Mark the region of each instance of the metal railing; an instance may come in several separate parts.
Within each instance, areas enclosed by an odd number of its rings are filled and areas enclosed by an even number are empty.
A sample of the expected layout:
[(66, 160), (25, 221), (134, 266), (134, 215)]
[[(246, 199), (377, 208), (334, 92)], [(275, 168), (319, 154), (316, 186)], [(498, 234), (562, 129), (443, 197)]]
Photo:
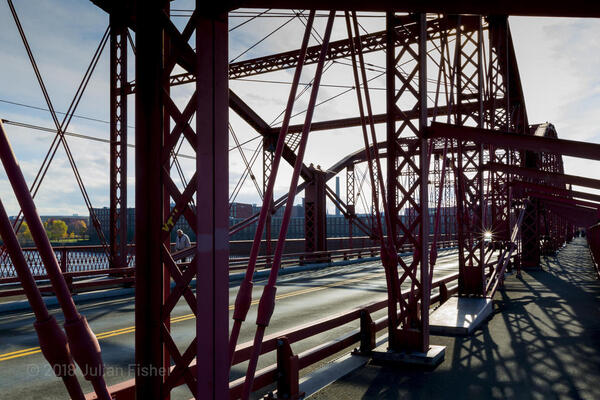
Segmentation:
[[(336, 354), (354, 345), (359, 344), (358, 353), (367, 354), (375, 348), (376, 333), (388, 327), (387, 315), (374, 321), (370, 315), (388, 306), (387, 298), (374, 302), (303, 325), (265, 336), (261, 349), (261, 355), (277, 351), (277, 362), (256, 372), (252, 390), (256, 391), (277, 383), (278, 398), (295, 398), (293, 391), (298, 389), (299, 371)], [(358, 324), (358, 328), (346, 333), (340, 337), (295, 355), (291, 350), (290, 345), (353, 322)], [(458, 286), (447, 287), (449, 284), (458, 280), (458, 273), (437, 280), (432, 283), (432, 289), (438, 289), (438, 293), (431, 296), (431, 304), (442, 303), (449, 297), (458, 292)], [(109, 387), (113, 400), (135, 400), (135, 380), (131, 379)], [(249, 361), (254, 342), (250, 341), (236, 346), (233, 365)], [(229, 399), (240, 398), (245, 377), (229, 382)], [(196, 372), (195, 360), (190, 365), (190, 371), (193, 376)], [(175, 382), (174, 387), (186, 384), (182, 377)], [(91, 393), (86, 396), (87, 400), (98, 399)], [(407, 291), (402, 297), (406, 300), (409, 294)]]
[[(110, 263), (102, 245), (92, 245), (90, 246), (67, 246), (53, 247), (57, 259), (63, 273), (70, 272), (85, 272), (90, 271), (105, 270), (110, 267)], [(33, 275), (37, 279), (46, 279), (46, 270), (38, 251), (36, 247), (24, 247), (22, 250), (28, 265)], [(0, 283), (4, 283), (13, 281), (17, 282), (16, 273), (11, 260), (6, 253), (0, 259)], [(128, 266), (134, 266), (134, 244), (129, 246)]]
[[(62, 246), (53, 248), (62, 272), (72, 292), (77, 292), (94, 289), (134, 284), (135, 245), (131, 243), (128, 247), (128, 266), (117, 268), (110, 268), (110, 263), (102, 246), (98, 245), (86, 246)], [(379, 256), (380, 247), (363, 247), (362, 248), (340, 249), (307, 253), (303, 252), (288, 253), (283, 255), (282, 266), (329, 263), (337, 261)], [(19, 280), (9, 257), (0, 258), (0, 297), (16, 296), (24, 293), (19, 284)], [(21, 249), (35, 279), (40, 282), (48, 279), (44, 265), (36, 248), (30, 247)], [(230, 259), (230, 271), (245, 271), (248, 261), (248, 257), (235, 257)], [(269, 255), (258, 256), (257, 269), (269, 268), (273, 257)], [(175, 260), (190, 256), (188, 253), (193, 253), (193, 248), (172, 254)], [(454, 245), (455, 241), (446, 240), (437, 244), (446, 247)], [(51, 287), (42, 285), (39, 287), (41, 292), (52, 292)], [(413, 247), (406, 245), (400, 250), (404, 252), (411, 251)], [(190, 262), (181, 262), (184, 266)]]
[(592, 226), (586, 230), (586, 236), (590, 251), (596, 270), (599, 279), (600, 277), (600, 223), (599, 223)]

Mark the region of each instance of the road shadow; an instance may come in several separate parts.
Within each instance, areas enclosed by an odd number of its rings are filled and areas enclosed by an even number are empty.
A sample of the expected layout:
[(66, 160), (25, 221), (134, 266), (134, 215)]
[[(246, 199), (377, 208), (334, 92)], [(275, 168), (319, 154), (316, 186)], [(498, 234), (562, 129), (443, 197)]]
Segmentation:
[(496, 294), (494, 315), (469, 337), (431, 336), (431, 344), (447, 345), (446, 360), (434, 371), (425, 371), (414, 368), (400, 368), (368, 366), (348, 375), (316, 395), (315, 399), (557, 399), (600, 399), (600, 338), (600, 282), (596, 279), (585, 243), (578, 241), (567, 246), (554, 257), (550, 257), (542, 263), (543, 270), (524, 271), (522, 280), (512, 276), (506, 280), (505, 287)]

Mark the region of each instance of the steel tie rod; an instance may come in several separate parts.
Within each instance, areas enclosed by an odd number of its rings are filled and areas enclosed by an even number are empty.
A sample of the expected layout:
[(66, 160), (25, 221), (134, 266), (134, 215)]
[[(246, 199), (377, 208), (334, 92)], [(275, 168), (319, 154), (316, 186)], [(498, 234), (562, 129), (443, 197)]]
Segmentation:
[(278, 139), (267, 188), (263, 196), (263, 202), (259, 217), (257, 226), (244, 279), (240, 286), (235, 303), (234, 316), (233, 314), (234, 323), (230, 337), (229, 346), (229, 369), (231, 367), (242, 323), (244, 322), (250, 307), (253, 285), (252, 280), (254, 273), (263, 233), (268, 213), (270, 209), (270, 200), (273, 195), (275, 182), (280, 162), (283, 152), (285, 141), (300, 78), (312, 27), (315, 11), (311, 10), (303, 39), (299, 63), (297, 65), (293, 79), (293, 82), (288, 99), (286, 111)]
[[(259, 302), (256, 322), (257, 326), (251, 355), (242, 392), (242, 399), (247, 400), (251, 392), (258, 360), (261, 350), (265, 330), (269, 323), (275, 306), (276, 284), (277, 277), (281, 263), (282, 254), (289, 224), (299, 178), (317, 97), (324, 64), (335, 16), (335, 10), (330, 11), (320, 55), (315, 74), (315, 78), (308, 105), (308, 111), (306, 115), (291, 182), (281, 227), (267, 284), (264, 289)], [(279, 136), (278, 144), (283, 141), (283, 137)], [(269, 186), (273, 183), (270, 178)]]
[(64, 328), (73, 357), (82, 370), (84, 377), (91, 382), (100, 400), (111, 400), (103, 377), (104, 367), (101, 356), (101, 350), (97, 339), (88, 324), (86, 318), (78, 312), (46, 233), (23, 175), (9, 142), (2, 122), (0, 122), (0, 157), (6, 173), (28, 225), (41, 258), (44, 264), (50, 281), (65, 318)]
[(34, 325), (42, 353), (50, 365), (56, 376), (62, 379), (71, 398), (81, 400), (86, 398), (74, 373), (75, 369), (66, 336), (59, 326), (55, 318), (49, 314), (40, 292), (30, 270), (8, 216), (1, 200), (0, 201), (0, 233), (17, 274), (36, 318)]

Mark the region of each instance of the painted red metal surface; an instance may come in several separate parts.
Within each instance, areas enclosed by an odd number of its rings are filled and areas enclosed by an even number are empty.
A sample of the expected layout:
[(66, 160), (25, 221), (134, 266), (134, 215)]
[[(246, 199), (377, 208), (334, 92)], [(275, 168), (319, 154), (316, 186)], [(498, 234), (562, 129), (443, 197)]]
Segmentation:
[(25, 259), (2, 202), (0, 200), (0, 234), (11, 258), (26, 296), (36, 317), (35, 327), (42, 352), (55, 374), (63, 380), (71, 399), (83, 399), (83, 392), (74, 373), (75, 368), (66, 335), (60, 328), (54, 317), (49, 314), (35, 281)]
[(585, 232), (587, 241), (589, 246), (596, 269), (597, 276), (600, 280), (600, 223), (597, 223), (592, 226), (587, 228)]
[(545, 136), (539, 136), (523, 135), (495, 130), (471, 127), (461, 127), (456, 125), (433, 122), (426, 131), (426, 137), (431, 138), (447, 138), (462, 141), (470, 141), (500, 147), (508, 147), (540, 153), (552, 153), (580, 158), (595, 160), (600, 160), (600, 144), (561, 139)]
[[(279, 338), (284, 337), (292, 344), (356, 321), (359, 327), (363, 313), (372, 314), (387, 307), (388, 300), (384, 299), (349, 310), (325, 317), (306, 324), (264, 336), (261, 354), (266, 354), (277, 350), (277, 342)], [(299, 354), (299, 368), (303, 369), (362, 341), (360, 328), (324, 344), (315, 349)], [(445, 301), (446, 297), (457, 293), (458, 289), (457, 282), (458, 274), (453, 274), (432, 282), (432, 289), (444, 288), (445, 298), (440, 294), (431, 295), (430, 305)], [(114, 400), (135, 400), (135, 380), (132, 379), (109, 387), (110, 392)], [(277, 381), (277, 364), (258, 370), (253, 386), (253, 390), (257, 390)], [(253, 340), (237, 345), (233, 359), (233, 366), (249, 360), (253, 349)], [(242, 389), (245, 378), (243, 377), (237, 380), (229, 382), (229, 399), (237, 399), (241, 397)], [(386, 316), (374, 321), (374, 330), (378, 332), (388, 327), (388, 320)], [(91, 393), (85, 396), (87, 400), (97, 400), (96, 396)], [(190, 370), (194, 375), (196, 372), (195, 361), (190, 364)], [(184, 379), (176, 381), (176, 386), (185, 384)], [(409, 294), (404, 292), (403, 297), (407, 299)]]
[(127, 183), (128, 115), (127, 94), (126, 90), (128, 65), (128, 29), (126, 23), (120, 14), (114, 13), (110, 15), (110, 149), (110, 211), (109, 220), (110, 232), (109, 236), (112, 268), (120, 268), (128, 265), (127, 236)]
[(229, 340), (229, 360), (231, 364), (242, 324), (245, 320), (251, 303), (252, 279), (260, 246), (263, 231), (271, 206), (270, 201), (273, 196), (274, 187), (280, 162), (283, 152), (285, 142), (284, 141), (291, 115), (302, 70), (303, 63), (302, 60), (305, 55), (314, 16), (314, 11), (309, 17), (302, 42), (300, 62), (295, 71), (281, 130), (277, 142), (270, 171), (267, 187), (264, 193), (263, 202), (260, 213), (253, 243), (244, 279), (240, 286), (236, 299), (233, 318), (234, 322)]
[[(597, 217), (595, 199), (565, 188), (566, 182), (600, 188), (598, 181), (563, 174), (562, 154), (597, 159), (597, 149), (557, 139), (556, 131), (542, 124), (529, 126), (513, 44), (506, 16), (483, 17), (477, 13), (496, 13), (500, 6), (436, 2), (398, 4), (399, 10), (473, 12), (468, 15), (396, 14), (382, 1), (353, 7), (351, 2), (337, 5), (343, 8), (386, 10), (386, 31), (361, 34), (356, 12), (343, 12), (349, 38), (329, 42), (335, 12), (330, 12), (322, 44), (308, 46), (316, 12), (310, 12), (300, 49), (228, 64), (227, 3), (208, 5), (198, 2), (183, 30), (177, 28), (161, 1), (134, 8), (130, 2), (113, 7), (104, 0), (93, 0), (111, 15), (111, 252), (104, 260), (50, 248), (38, 223), (33, 229), (46, 272), (36, 265), (30, 273), (49, 276), (70, 319), (78, 319), (69, 291), (79, 284), (66, 281), (96, 263), (124, 268), (135, 261), (136, 305), (136, 363), (139, 368), (164, 368), (161, 376), (136, 375), (136, 380), (110, 389), (117, 398), (165, 399), (174, 387), (185, 384), (195, 398), (249, 398), (252, 391), (278, 381), (281, 396), (298, 397), (298, 371), (359, 341), (367, 349), (375, 331), (388, 327), (392, 349), (426, 351), (429, 346), (428, 320), (431, 303), (458, 291), (462, 295), (493, 295), (501, 285), (508, 262), (535, 265), (541, 254), (556, 251), (590, 215)], [(279, 268), (293, 256), (282, 254), (295, 196), (301, 190), (307, 190), (307, 254), (294, 254), (293, 259), (311, 262), (381, 253), (387, 284), (388, 300), (289, 331), (263, 336), (275, 306), (276, 279)], [(228, 227), (228, 107), (263, 137), (263, 204), (260, 212), (232, 227)], [(228, 79), (287, 69), (296, 68), (281, 127), (268, 125), (242, 98), (228, 88)], [(350, 57), (360, 117), (312, 122), (325, 61)], [(365, 148), (323, 172), (305, 165), (304, 154), (310, 131), (360, 126)], [(126, 258), (126, 187), (127, 93), (136, 95), (136, 258)], [(350, 226), (349, 248), (357, 246), (359, 230), (380, 245), (376, 248), (324, 252), (326, 197), (341, 209)], [(386, 113), (374, 115), (364, 54), (386, 50)], [(253, 341), (237, 346), (239, 330), (250, 306), (253, 274), (261, 266), (270, 267), (270, 275), (259, 304), (256, 335)], [(458, 234), (460, 274), (442, 282), (433, 282), (436, 243)], [(182, 298), (197, 317), (196, 338), (182, 348), (170, 333), (170, 313)], [(304, 353), (293, 354), (290, 343), (360, 319), (364, 328)], [(188, 250), (192, 262), (176, 263), (181, 254), (172, 254), (168, 240), (177, 219), (184, 217), (198, 237), (198, 245)], [(290, 125), (303, 66), (317, 64), (305, 124)], [(540, 7), (511, 2), (499, 11), (530, 15), (598, 13), (597, 7), (577, 2), (567, 7)], [(259, 222), (249, 257), (228, 265), (228, 236), (255, 222)], [(179, 142), (187, 141), (197, 156), (193, 178), (174, 180), (174, 170), (180, 171), (175, 156)], [(246, 266), (246, 276), (236, 298), (232, 334), (228, 335), (228, 271)], [(281, 158), (294, 167), (287, 194), (274, 201), (273, 193)], [(128, 28), (136, 30), (136, 85), (126, 82)], [(363, 222), (355, 213), (365, 177), (370, 180), (369, 223)], [(271, 255), (270, 216), (285, 203), (284, 217), (275, 250)], [(171, 95), (171, 86), (196, 83), (182, 110)], [(338, 173), (347, 173), (346, 202), (325, 184)], [(276, 364), (256, 371), (259, 356), (279, 348), (279, 377)], [(245, 378), (228, 382), (230, 365), (250, 361)], [(68, 328), (67, 336), (92, 338), (84, 323)], [(591, 251), (598, 260), (597, 227), (588, 229)], [(388, 318), (369, 322), (368, 312), (387, 307)], [(96, 361), (81, 355), (83, 347), (94, 347), (90, 340), (74, 350), (75, 358), (89, 364)], [(386, 142), (378, 141), (374, 125), (386, 123)], [(28, 199), (23, 179), (14, 184), (20, 200)], [(235, 5), (292, 5), (263, 0), (239, 3)], [(23, 268), (23, 253), (14, 247), (11, 254)], [(399, 251), (414, 250), (411, 261), (398, 257)], [(267, 252), (260, 256), (263, 232), (267, 232)], [(36, 217), (30, 201), (24, 208), (28, 218)], [(36, 296), (28, 283), (22, 288), (37, 303)], [(198, 284), (195, 294), (189, 286), (194, 276)], [(362, 179), (355, 169), (361, 163), (365, 171)], [(458, 289), (445, 285), (458, 278)], [(439, 287), (440, 295), (430, 296), (433, 287)], [(498, 262), (489, 261), (498, 249)], [(128, 268), (111, 271), (130, 274)], [(185, 72), (173, 74), (177, 65)], [(4, 148), (3, 161), (11, 157)]]
[(0, 121), (0, 158), (9, 181), (29, 227), (32, 236), (44, 265), (65, 319), (64, 327), (70, 350), (75, 360), (80, 367), (85, 378), (91, 382), (100, 399), (110, 399), (103, 376), (104, 368), (99, 343), (90, 328), (85, 317), (78, 312), (61, 271), (58, 262), (50, 244), (21, 170), (10, 145), (3, 126)]

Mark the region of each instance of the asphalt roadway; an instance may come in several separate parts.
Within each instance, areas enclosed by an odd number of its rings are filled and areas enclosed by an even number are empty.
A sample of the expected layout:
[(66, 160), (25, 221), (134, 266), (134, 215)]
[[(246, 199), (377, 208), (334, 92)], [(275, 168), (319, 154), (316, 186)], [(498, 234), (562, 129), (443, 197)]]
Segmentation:
[[(276, 308), (266, 334), (271, 334), (385, 298), (386, 292), (384, 272), (380, 262), (367, 263), (333, 267), (316, 271), (308, 271), (282, 276), (278, 280)], [(0, 316), (0, 399), (64, 399), (68, 397), (61, 380), (56, 378), (38, 348), (37, 337), (33, 328), (34, 317), (30, 312)], [(106, 381), (110, 386), (133, 377), (134, 357), (134, 305), (133, 296), (81, 305), (78, 310), (87, 318), (101, 345), (103, 358), (106, 368)], [(195, 320), (186, 302), (181, 300), (172, 312), (172, 335), (182, 353), (195, 336)], [(292, 345), (294, 352), (299, 353), (357, 328), (358, 323), (346, 325)], [(252, 307), (241, 331), (238, 344), (252, 340), (255, 330), (256, 306), (266, 280), (257, 280), (254, 287)], [(434, 280), (458, 272), (456, 251), (441, 252), (435, 269)], [(185, 385), (172, 391), (172, 399), (189, 399), (191, 394)], [(275, 363), (275, 353), (260, 356), (258, 369)], [(233, 367), (230, 379), (237, 379), (245, 374), (246, 362)], [(233, 305), (240, 283), (230, 285), (230, 304)], [(62, 314), (55, 308), (52, 312), (62, 326)], [(85, 392), (91, 392), (91, 386), (80, 377)], [(383, 309), (373, 317), (385, 315)], [(234, 311), (230, 305), (230, 315)]]
[(495, 294), (495, 316), (468, 336), (431, 336), (429, 343), (446, 346), (445, 361), (432, 371), (388, 366), (367, 365), (352, 372), (309, 398), (315, 400), (400, 400), (447, 400), (501, 399), (532, 400), (596, 400), (600, 399), (600, 281), (597, 276), (584, 238), (576, 238), (556, 255), (542, 258), (541, 269), (524, 270), (521, 278), (513, 275), (507, 277), (504, 287)]

